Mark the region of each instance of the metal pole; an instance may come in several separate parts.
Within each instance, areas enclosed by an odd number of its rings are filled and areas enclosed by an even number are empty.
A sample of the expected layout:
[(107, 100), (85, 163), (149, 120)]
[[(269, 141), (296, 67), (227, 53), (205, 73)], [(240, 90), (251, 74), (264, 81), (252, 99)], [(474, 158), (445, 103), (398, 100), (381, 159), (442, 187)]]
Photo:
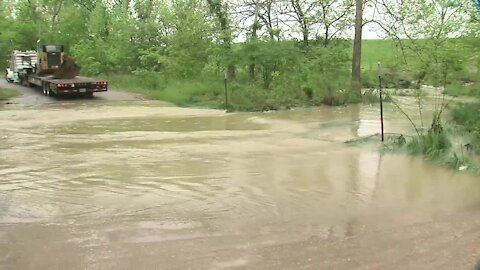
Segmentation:
[(225, 109), (227, 113), (228, 111), (228, 92), (227, 81), (228, 75), (227, 77), (227, 72), (225, 72), (224, 78), (225, 94)]
[(381, 125), (381, 139), (383, 143), (384, 141), (384, 130), (383, 111), (383, 104), (382, 85), (382, 75), (381, 70), (380, 63), (378, 63), (378, 73), (379, 83), (380, 101), (380, 107)]

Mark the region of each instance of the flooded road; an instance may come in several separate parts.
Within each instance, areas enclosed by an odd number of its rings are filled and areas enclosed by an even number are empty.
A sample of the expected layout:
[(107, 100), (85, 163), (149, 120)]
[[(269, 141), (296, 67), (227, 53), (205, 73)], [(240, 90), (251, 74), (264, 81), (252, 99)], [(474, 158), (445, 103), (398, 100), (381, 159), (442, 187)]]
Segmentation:
[[(172, 107), (160, 102), (136, 100), (84, 100), (10, 104), (0, 107), (0, 268), (13, 269), (471, 269), (480, 257), (480, 177), (442, 169), (414, 157), (395, 154), (381, 154), (373, 147), (351, 147), (343, 141), (378, 133), (378, 106), (364, 105), (334, 108), (326, 107), (267, 113), (226, 113), (219, 111)], [(386, 105), (386, 132), (401, 132), (412, 128), (402, 115)], [(407, 99), (405, 106), (413, 106)]]

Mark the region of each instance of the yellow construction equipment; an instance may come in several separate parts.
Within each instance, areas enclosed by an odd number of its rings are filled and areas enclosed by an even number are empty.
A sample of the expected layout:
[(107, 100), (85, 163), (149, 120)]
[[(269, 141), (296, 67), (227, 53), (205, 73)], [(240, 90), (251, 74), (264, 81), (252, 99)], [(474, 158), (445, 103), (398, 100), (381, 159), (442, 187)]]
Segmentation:
[(76, 77), (80, 74), (81, 67), (75, 63), (75, 60), (71, 57), (65, 54), (63, 45), (42, 45), (38, 52), (39, 65), (38, 63), (37, 68), (37, 72), (38, 76), (53, 75), (54, 78), (63, 79), (72, 79)]

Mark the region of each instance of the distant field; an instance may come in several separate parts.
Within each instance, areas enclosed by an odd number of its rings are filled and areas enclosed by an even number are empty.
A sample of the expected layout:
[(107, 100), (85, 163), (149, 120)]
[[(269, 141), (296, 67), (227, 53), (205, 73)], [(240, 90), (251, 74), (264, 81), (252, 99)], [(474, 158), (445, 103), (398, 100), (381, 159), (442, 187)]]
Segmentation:
[(364, 40), (362, 43), (362, 69), (367, 70), (376, 69), (378, 61), (384, 66), (395, 65), (401, 62), (401, 51), (397, 48), (392, 40)]
[[(397, 66), (403, 64), (402, 52), (400, 48), (397, 48), (393, 40), (363, 40), (362, 45), (362, 68), (367, 69), (376, 68), (378, 62), (380, 62), (386, 66)], [(458, 53), (463, 56), (467, 56), (476, 57), (478, 54), (475, 48), (480, 45), (477, 39), (462, 38), (460, 39), (451, 39), (442, 46), (446, 45), (454, 49), (451, 53)], [(417, 61), (417, 57), (411, 51), (407, 53), (407, 60), (409, 65)], [(416, 42), (420, 44), (427, 41), (417, 40)], [(406, 44), (410, 41), (404, 40), (404, 43)]]

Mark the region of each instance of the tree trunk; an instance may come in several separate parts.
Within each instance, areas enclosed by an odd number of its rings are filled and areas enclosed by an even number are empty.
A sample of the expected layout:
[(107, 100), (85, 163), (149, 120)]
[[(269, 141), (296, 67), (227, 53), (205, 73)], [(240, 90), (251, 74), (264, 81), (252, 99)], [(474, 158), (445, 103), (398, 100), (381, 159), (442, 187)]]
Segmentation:
[(303, 36), (303, 40), (304, 50), (307, 51), (309, 46), (309, 33), (307, 28), (303, 28), (302, 32)]
[[(257, 39), (257, 31), (259, 27), (259, 23), (258, 19), (259, 15), (259, 8), (258, 4), (255, 4), (255, 15), (254, 22), (252, 28), (252, 34), (251, 39), (252, 41), (256, 41)], [(256, 74), (255, 67), (255, 63), (254, 58), (249, 66), (249, 74), (250, 78), (252, 81), (255, 80)]]
[(227, 74), (229, 79), (235, 79), (236, 75), (236, 68), (234, 64), (229, 64), (227, 68)]
[(327, 47), (329, 42), (329, 34), (330, 36), (329, 30), (329, 26), (325, 26), (325, 30), (324, 43), (324, 47)]
[(362, 40), (362, 27), (363, 21), (362, 23), (363, 7), (363, 0), (356, 0), (355, 29), (355, 33), (353, 50), (352, 65), (352, 90), (356, 94), (361, 95), (361, 88), (362, 84), (361, 79), (361, 62)]

